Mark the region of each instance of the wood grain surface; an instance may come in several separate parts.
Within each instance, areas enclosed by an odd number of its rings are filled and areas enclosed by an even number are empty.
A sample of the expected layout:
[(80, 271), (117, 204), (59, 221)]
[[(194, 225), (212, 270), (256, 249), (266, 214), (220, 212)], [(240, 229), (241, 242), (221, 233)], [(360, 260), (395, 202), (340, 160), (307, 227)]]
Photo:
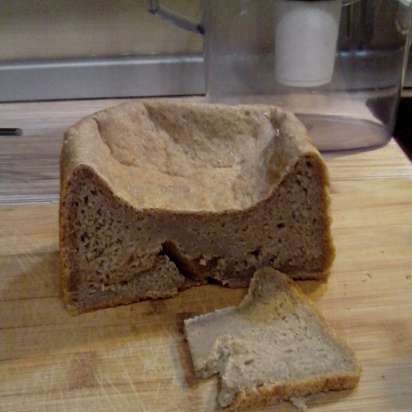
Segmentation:
[[(48, 200), (54, 190), (46, 182), (50, 176), (33, 160), (44, 153), (45, 167), (57, 161), (58, 143), (52, 141), (60, 136), (64, 117), (80, 117), (80, 109), (73, 110), (72, 114), (53, 112), (53, 103), (48, 103), (46, 112), (30, 113), (32, 123), (26, 119), (28, 127), (43, 116), (50, 128), (43, 126), (48, 137), (33, 152), (32, 170), (24, 168), (18, 188), (25, 196), (18, 200), (13, 193), (15, 175), (4, 175), (5, 168), (0, 170), (0, 188), (3, 203), (0, 212), (0, 411), (33, 412), (120, 411), (124, 412), (215, 411), (216, 379), (198, 381), (193, 376), (189, 354), (182, 333), (182, 320), (188, 316), (239, 303), (245, 290), (231, 290), (210, 285), (189, 290), (172, 299), (134, 304), (73, 317), (66, 313), (59, 298), (57, 203), (12, 204), (24, 200)], [(316, 396), (309, 402), (315, 411), (412, 411), (412, 167), (394, 142), (381, 149), (328, 156), (332, 182), (333, 233), (337, 249), (337, 256), (328, 284), (300, 283), (339, 334), (347, 339), (358, 355), (363, 368), (360, 384), (356, 391)], [(32, 191), (27, 185), (33, 175), (39, 176), (46, 193)], [(261, 410), (294, 411), (293, 407), (285, 403)], [(10, 144), (7, 161), (13, 164), (18, 148)], [(94, 104), (82, 102), (84, 114)], [(49, 153), (39, 150), (43, 144), (51, 148)], [(4, 151), (0, 151), (4, 166)]]

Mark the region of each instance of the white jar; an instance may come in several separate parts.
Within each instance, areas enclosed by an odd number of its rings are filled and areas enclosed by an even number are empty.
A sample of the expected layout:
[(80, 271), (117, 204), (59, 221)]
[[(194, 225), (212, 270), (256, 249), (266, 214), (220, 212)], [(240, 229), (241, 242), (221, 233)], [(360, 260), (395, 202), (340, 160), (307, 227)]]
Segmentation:
[(314, 87), (329, 83), (333, 75), (342, 4), (342, 0), (275, 0), (275, 68), (276, 80), (281, 84), (298, 87)]

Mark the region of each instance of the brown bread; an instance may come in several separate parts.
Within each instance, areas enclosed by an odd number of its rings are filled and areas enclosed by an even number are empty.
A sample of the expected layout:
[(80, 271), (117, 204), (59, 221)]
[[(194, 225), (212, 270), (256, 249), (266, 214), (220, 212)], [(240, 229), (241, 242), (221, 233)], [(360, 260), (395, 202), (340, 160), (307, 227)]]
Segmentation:
[(175, 295), (179, 290), (211, 280), (230, 287), (247, 286), (255, 269), (268, 265), (283, 271), (293, 278), (325, 279), (334, 256), (330, 232), (328, 181), (326, 168), (318, 152), (308, 140), (305, 128), (293, 115), (275, 107), (263, 106), (232, 106), (144, 101), (127, 103), (95, 114), (81, 121), (66, 132), (61, 157), (60, 245), (63, 294), (65, 302), (74, 313), (152, 298), (163, 298)]
[(196, 375), (205, 378), (219, 373), (220, 385), (218, 397), (218, 406), (232, 409), (236, 409), (247, 406), (270, 403), (277, 400), (290, 400), (296, 404), (296, 398), (323, 391), (350, 389), (356, 386), (359, 380), (360, 368), (351, 349), (334, 335), (324, 320), (306, 297), (287, 276), (271, 268), (263, 268), (256, 272), (251, 282), (248, 294), (237, 308), (227, 308), (193, 318), (185, 321), (185, 332), (189, 345)]

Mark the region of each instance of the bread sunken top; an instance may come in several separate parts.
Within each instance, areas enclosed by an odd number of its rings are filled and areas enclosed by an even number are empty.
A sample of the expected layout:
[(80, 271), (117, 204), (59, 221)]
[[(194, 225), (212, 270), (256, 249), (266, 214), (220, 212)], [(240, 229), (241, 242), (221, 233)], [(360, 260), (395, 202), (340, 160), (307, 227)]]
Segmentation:
[(161, 209), (179, 212), (217, 212), (247, 209), (268, 198), (283, 178), (302, 155), (320, 156), (309, 140), (304, 126), (291, 114), (271, 106), (231, 106), (202, 103), (178, 103), (167, 101), (146, 101), (126, 103), (97, 113), (80, 121), (66, 132), (63, 150), (62, 167), (67, 169), (66, 178), (78, 168), (86, 167), (92, 169), (114, 194), (139, 209)]

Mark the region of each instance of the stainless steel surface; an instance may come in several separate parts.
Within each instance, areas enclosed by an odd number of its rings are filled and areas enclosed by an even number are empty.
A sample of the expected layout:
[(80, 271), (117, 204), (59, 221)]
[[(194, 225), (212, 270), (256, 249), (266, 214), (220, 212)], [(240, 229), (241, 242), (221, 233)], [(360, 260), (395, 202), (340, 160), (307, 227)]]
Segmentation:
[[(202, 53), (202, 37), (190, 32), (179, 29), (148, 13), (146, 0), (9, 0), (0, 2), (0, 61), (80, 58), (152, 55), (193, 54)], [(177, 11), (194, 21), (199, 21), (200, 0), (162, 0), (162, 4)]]
[(41, 61), (12, 62), (0, 64), (0, 102), (12, 101), (110, 97), (147, 96), (178, 95), (193, 95), (205, 93), (203, 57), (199, 55), (178, 55), (176, 56), (157, 56), (123, 57), (107, 59), (76, 59)]
[(161, 6), (159, 0), (148, 0), (148, 9), (151, 14), (156, 15), (162, 18), (167, 21), (172, 22), (176, 26), (185, 30), (201, 34), (203, 34), (204, 30), (203, 26), (199, 23), (194, 22), (176, 13)]

